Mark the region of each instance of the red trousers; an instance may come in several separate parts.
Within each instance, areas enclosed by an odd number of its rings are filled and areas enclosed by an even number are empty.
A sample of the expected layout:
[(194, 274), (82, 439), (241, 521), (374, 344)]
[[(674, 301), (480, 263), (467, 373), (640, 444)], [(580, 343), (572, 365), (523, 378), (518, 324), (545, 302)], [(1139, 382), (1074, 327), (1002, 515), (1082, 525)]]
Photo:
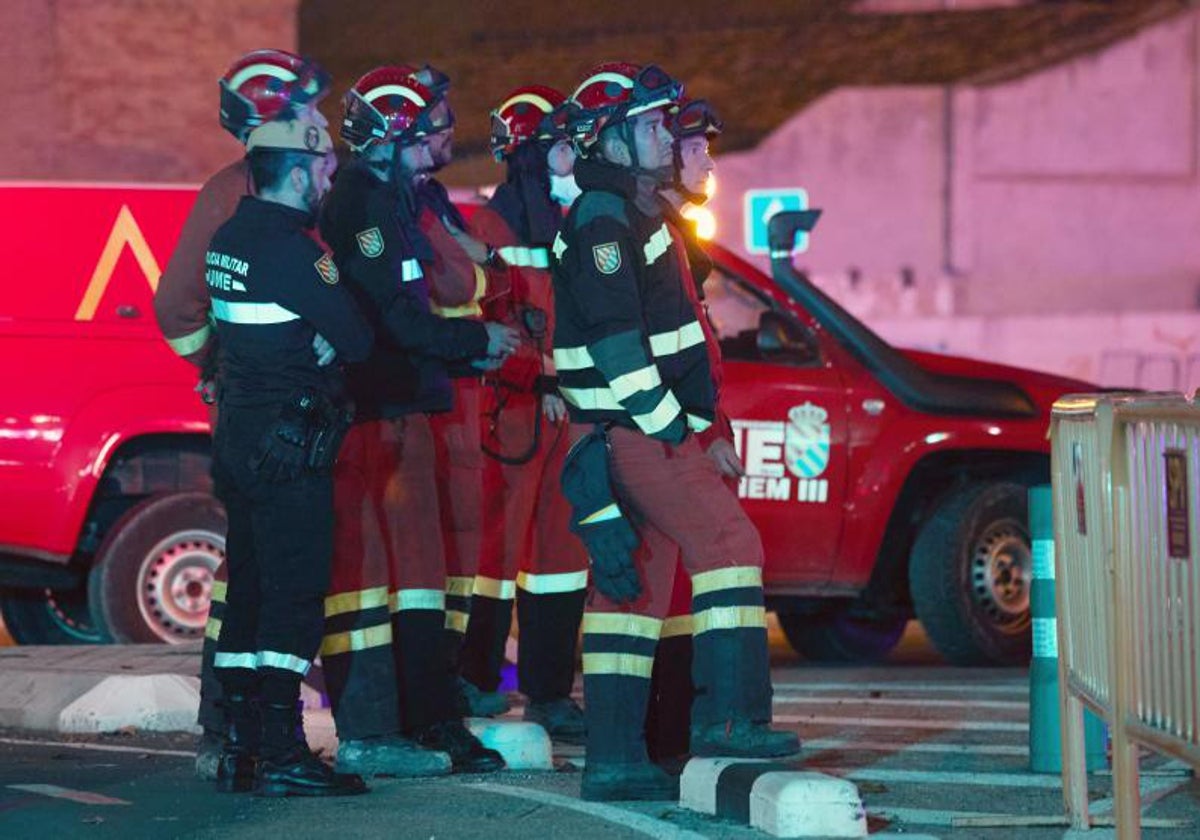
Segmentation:
[(635, 603), (623, 607), (610, 602), (597, 591), (590, 600), (588, 612), (625, 612), (660, 619), (670, 614), (678, 557), (689, 575), (730, 567), (762, 567), (764, 559), (760, 536), (693, 434), (676, 448), (629, 429), (615, 426), (610, 432), (612, 478), (618, 495), (636, 524), (643, 543), (636, 554), (644, 593)]
[[(552, 424), (542, 417), (540, 447), (529, 462), (513, 466), (487, 457), (485, 469), (483, 517), (485, 534), (475, 591), (493, 598), (512, 597), (512, 582), (520, 575), (522, 588), (535, 593), (554, 583), (549, 575), (581, 575), (577, 590), (586, 587), (587, 557), (581, 542), (569, 531), (570, 507), (561, 491), (560, 478), (563, 461), (572, 440), (567, 423)], [(488, 429), (484, 437), (490, 449), (507, 456), (521, 454), (531, 445), (538, 395), (519, 393), (510, 395), (496, 418), (496, 427)], [(485, 400), (485, 421), (493, 416), (496, 396), (489, 388)]]

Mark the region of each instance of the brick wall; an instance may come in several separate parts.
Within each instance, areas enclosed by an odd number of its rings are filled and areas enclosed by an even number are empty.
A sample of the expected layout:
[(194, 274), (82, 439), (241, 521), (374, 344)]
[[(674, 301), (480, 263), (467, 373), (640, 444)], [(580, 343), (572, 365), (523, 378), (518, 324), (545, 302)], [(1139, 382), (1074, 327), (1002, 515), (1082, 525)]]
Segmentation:
[(166, 0), (6, 0), (0, 4), (0, 31), (6, 32), (0, 50), (0, 77), (6, 79), (7, 130), (0, 138), (0, 179), (14, 179), (198, 182), (240, 152), (238, 144), (217, 125), (217, 80), (233, 57), (264, 45), (296, 50), (298, 0), (204, 0), (195, 3)]

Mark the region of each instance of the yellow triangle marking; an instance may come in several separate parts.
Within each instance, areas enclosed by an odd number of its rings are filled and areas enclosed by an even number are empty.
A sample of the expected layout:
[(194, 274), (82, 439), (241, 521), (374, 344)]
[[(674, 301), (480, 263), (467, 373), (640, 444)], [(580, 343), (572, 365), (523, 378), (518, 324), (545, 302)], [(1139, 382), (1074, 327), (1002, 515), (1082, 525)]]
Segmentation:
[(156, 291), (161, 271), (137, 223), (127, 205), (122, 205), (75, 315), (75, 320), (91, 320), (94, 315), (112, 277), (113, 272), (124, 247), (128, 246), (142, 271), (152, 291)]

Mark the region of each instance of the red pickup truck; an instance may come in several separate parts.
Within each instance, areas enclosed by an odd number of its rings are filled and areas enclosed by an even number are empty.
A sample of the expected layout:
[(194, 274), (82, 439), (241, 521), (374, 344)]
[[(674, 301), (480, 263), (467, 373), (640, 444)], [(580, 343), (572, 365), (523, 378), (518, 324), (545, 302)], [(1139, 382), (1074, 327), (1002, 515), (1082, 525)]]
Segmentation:
[[(779, 259), (773, 280), (721, 247), (713, 246), (717, 266), (707, 285), (708, 303), (726, 359), (724, 401), (747, 472), (738, 493), (765, 540), (767, 597), (791, 643), (810, 660), (856, 660), (886, 655), (914, 613), (944, 656), (956, 663), (1023, 663), (1029, 656), (1030, 548), (1025, 515), (1025, 487), (1047, 481), (1049, 406), (1062, 393), (1090, 389), (1086, 383), (986, 363), (891, 348)], [(210, 494), (208, 412), (193, 391), (195, 371), (172, 354), (156, 328), (151, 293), (195, 194), (193, 187), (0, 183), (0, 209), (10, 270), (0, 314), (4, 394), (0, 401), (0, 612), (17, 642), (180, 641), (202, 636), (214, 569), (222, 558), (224, 518)]]

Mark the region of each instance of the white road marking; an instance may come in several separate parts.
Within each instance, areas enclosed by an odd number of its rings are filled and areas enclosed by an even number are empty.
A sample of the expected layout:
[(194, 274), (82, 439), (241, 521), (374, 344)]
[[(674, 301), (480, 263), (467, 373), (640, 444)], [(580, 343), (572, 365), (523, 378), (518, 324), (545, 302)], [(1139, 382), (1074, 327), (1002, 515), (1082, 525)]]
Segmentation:
[(917, 698), (901, 698), (837, 696), (805, 696), (776, 693), (774, 699), (775, 705), (829, 704), (872, 705), (959, 708), (966, 707), (984, 709), (1005, 709), (1023, 711), (1029, 711), (1029, 701), (977, 700), (956, 700)]
[(1061, 777), (1057, 775), (1032, 774), (906, 770), (873, 767), (855, 768), (838, 768), (818, 766), (809, 769), (835, 774), (855, 781), (890, 782), (975, 786), (1029, 788), (1043, 788), (1052, 789), (1061, 788)]
[(902, 742), (858, 741), (847, 739), (811, 739), (803, 741), (802, 746), (806, 753), (810, 750), (834, 750), (900, 753), (935, 753), (940, 754), (1024, 756), (1028, 755), (1028, 747), (1018, 745), (976, 744), (966, 744), (931, 742), (906, 743)]
[(642, 814), (607, 805), (583, 801), (552, 793), (489, 783), (478, 783), (470, 785), (473, 789), (527, 800), (588, 815), (625, 827), (656, 840), (706, 840), (704, 835), (678, 827)]
[(988, 731), (1001, 732), (1026, 732), (1029, 727), (1025, 722), (1003, 722), (894, 718), (877, 718), (787, 715), (774, 715), (773, 722), (781, 724), (800, 724), (872, 727), (902, 729), (932, 729), (949, 731), (954, 730)]
[(68, 800), (89, 805), (131, 805), (128, 801), (113, 798), (92, 792), (68, 789), (56, 785), (42, 784), (16, 784), (6, 786), (10, 789)]
[(898, 691), (924, 693), (954, 693), (967, 696), (979, 693), (989, 693), (1028, 694), (1028, 683), (1015, 681), (1010, 683), (971, 683), (967, 685), (957, 684), (936, 684), (916, 682), (858, 682), (790, 683), (774, 682), (773, 687), (778, 692), (817, 692), (830, 691), (883, 692)]
[(116, 752), (194, 758), (196, 754), (194, 751), (169, 750), (142, 748), (132, 746), (58, 741), (0, 738), (0, 743), (22, 746), (54, 747), (109, 752)]

